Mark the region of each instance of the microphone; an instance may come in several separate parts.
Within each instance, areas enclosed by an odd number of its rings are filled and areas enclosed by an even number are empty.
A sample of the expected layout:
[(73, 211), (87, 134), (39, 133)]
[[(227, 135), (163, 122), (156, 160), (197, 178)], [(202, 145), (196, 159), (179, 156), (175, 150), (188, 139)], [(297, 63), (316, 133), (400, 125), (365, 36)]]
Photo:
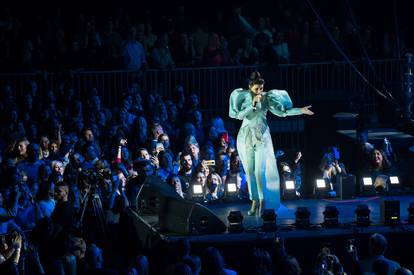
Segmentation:
[[(253, 104), (253, 110), (256, 111), (257, 107), (256, 108), (257, 102), (256, 100)], [(261, 94), (256, 94), (261, 96), (263, 95)]]

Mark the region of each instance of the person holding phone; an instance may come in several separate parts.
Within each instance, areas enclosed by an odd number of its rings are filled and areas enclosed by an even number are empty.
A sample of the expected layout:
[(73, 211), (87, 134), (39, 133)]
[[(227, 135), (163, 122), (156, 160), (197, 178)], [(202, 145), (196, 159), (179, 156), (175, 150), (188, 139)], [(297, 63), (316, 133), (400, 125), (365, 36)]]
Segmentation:
[(302, 108), (294, 108), (291, 100), (287, 92), (283, 90), (272, 90), (264, 92), (264, 81), (259, 72), (254, 71), (249, 78), (248, 90), (240, 88), (233, 91), (230, 97), (229, 116), (243, 121), (237, 137), (237, 147), (242, 164), (245, 169), (249, 192), (249, 196), (252, 203), (251, 208), (248, 212), (248, 215), (262, 214), (266, 203), (266, 208), (278, 209), (280, 205), (280, 187), (279, 176), (272, 142), (269, 128), (266, 119), (267, 112), (269, 111), (275, 115), (281, 117), (305, 114), (310, 115), (315, 114), (310, 110), (311, 106), (307, 106)]

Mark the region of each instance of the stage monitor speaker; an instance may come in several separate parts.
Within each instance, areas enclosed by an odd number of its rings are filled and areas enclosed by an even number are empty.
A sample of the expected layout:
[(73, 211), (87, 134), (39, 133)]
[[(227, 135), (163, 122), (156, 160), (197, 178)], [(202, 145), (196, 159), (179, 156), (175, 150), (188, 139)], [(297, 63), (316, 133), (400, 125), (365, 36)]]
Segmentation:
[(138, 193), (136, 200), (136, 211), (141, 214), (158, 214), (166, 198), (173, 198), (177, 200), (184, 200), (175, 191), (172, 187), (165, 183), (161, 181), (158, 177), (154, 176), (150, 176), (145, 180)]
[(337, 193), (341, 200), (354, 198), (355, 193), (356, 183), (356, 179), (355, 175), (349, 174), (346, 176), (340, 176), (339, 179), (337, 186)]
[(183, 200), (179, 200), (172, 198), (166, 198), (163, 204), (163, 208), (159, 213), (159, 223), (161, 231), (168, 231), (188, 235), (218, 234), (226, 231), (227, 227), (213, 212), (199, 203)]
[(396, 200), (384, 200), (381, 204), (380, 210), (381, 214), (381, 219), (384, 223), (386, 225), (392, 225), (399, 224), (400, 222), (400, 201)]
[(164, 237), (153, 227), (132, 209), (129, 208), (121, 214), (119, 225), (120, 227), (120, 240), (124, 243), (129, 244), (125, 248), (130, 255), (136, 254), (149, 249), (156, 247), (163, 241), (164, 241)]

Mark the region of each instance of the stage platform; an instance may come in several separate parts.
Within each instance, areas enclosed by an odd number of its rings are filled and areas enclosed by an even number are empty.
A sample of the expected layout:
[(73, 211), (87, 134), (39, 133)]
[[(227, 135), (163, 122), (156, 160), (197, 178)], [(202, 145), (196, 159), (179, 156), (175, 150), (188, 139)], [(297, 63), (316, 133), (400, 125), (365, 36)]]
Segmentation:
[[(250, 203), (220, 203), (204, 205), (209, 209), (227, 226), (228, 224), (227, 217), (230, 211), (239, 210), (243, 216), (244, 231), (240, 233), (231, 233), (227, 231), (220, 234), (186, 235), (169, 232), (163, 232), (159, 230), (158, 215), (140, 215), (149, 228), (141, 227), (136, 232), (141, 235), (140, 239), (148, 245), (157, 244), (152, 240), (160, 238), (169, 242), (175, 242), (185, 237), (191, 244), (192, 252), (200, 255), (205, 248), (211, 246), (218, 248), (222, 252), (229, 267), (241, 271), (245, 269), (245, 265), (248, 261), (248, 254), (256, 247), (271, 251), (275, 249), (275, 240), (281, 238), (288, 253), (295, 256), (299, 261), (304, 274), (311, 274), (315, 264), (316, 258), (322, 247), (329, 247), (333, 253), (337, 255), (348, 270), (349, 266), (346, 262), (349, 257), (346, 250), (346, 246), (349, 239), (353, 239), (358, 250), (358, 255), (362, 258), (368, 257), (368, 239), (374, 233), (380, 233), (387, 237), (389, 244), (387, 256), (397, 261), (406, 267), (413, 268), (411, 248), (414, 243), (414, 225), (410, 225), (407, 220), (409, 216), (407, 208), (414, 200), (414, 195), (404, 195), (400, 196), (384, 196), (360, 197), (350, 200), (324, 199), (306, 199), (283, 201), (282, 206), (277, 213), (277, 230), (265, 231), (261, 228), (263, 221), (259, 216), (248, 216), (247, 212), (250, 207)], [(384, 200), (398, 200), (400, 204), (400, 211), (401, 223), (393, 226), (385, 226), (381, 217), (381, 205)], [(328, 205), (335, 205), (339, 212), (339, 226), (334, 228), (325, 228), (322, 224), (324, 220), (323, 212)], [(371, 225), (366, 227), (358, 227), (355, 223), (355, 210), (358, 204), (366, 204), (371, 211), (370, 215)], [(295, 228), (295, 212), (298, 207), (307, 207), (311, 214), (310, 217), (311, 227), (304, 229)], [(147, 232), (152, 232), (149, 236)]]
[[(401, 196), (383, 196), (361, 197), (348, 200), (330, 199), (305, 199), (282, 201), (282, 205), (277, 212), (277, 232), (287, 238), (294, 238), (325, 234), (331, 235), (344, 234), (351, 234), (356, 231), (375, 232), (394, 231), (398, 229), (398, 226), (391, 227), (385, 226), (382, 220), (380, 211), (381, 205), (384, 200), (398, 200), (400, 203), (400, 208), (401, 226), (409, 227), (414, 231), (414, 226), (407, 224), (408, 214), (408, 208), (410, 203), (414, 203), (414, 195), (405, 195)], [(221, 234), (199, 235), (182, 235), (171, 232), (162, 232), (162, 235), (167, 238), (177, 238), (186, 237), (194, 241), (230, 241), (241, 242), (257, 239), (257, 234), (262, 232), (261, 227), (263, 223), (262, 219), (258, 216), (248, 216), (247, 213), (250, 207), (250, 203), (224, 203), (203, 204), (209, 209), (225, 224), (228, 224), (227, 217), (230, 211), (241, 211), (243, 218), (244, 233), (236, 233), (238, 234), (225, 232)], [(339, 210), (339, 227), (325, 230), (322, 224), (324, 220), (323, 212), (326, 206), (333, 206)], [(371, 211), (370, 215), (371, 223), (369, 227), (362, 228), (355, 225), (355, 211), (358, 204), (366, 204)], [(310, 213), (310, 219), (311, 227), (308, 229), (299, 229), (295, 228), (295, 212), (298, 207), (307, 207)], [(159, 231), (158, 215), (143, 215), (142, 218), (156, 230)]]

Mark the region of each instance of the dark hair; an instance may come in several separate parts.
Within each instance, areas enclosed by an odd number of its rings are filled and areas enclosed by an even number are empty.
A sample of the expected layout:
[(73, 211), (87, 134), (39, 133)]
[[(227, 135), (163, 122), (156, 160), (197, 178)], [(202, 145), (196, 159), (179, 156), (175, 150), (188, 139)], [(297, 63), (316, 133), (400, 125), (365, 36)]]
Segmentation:
[(250, 75), (249, 82), (249, 86), (256, 85), (263, 85), (265, 83), (264, 79), (263, 79), (258, 71), (253, 71)]
[(383, 255), (387, 249), (388, 243), (386, 239), (383, 235), (376, 233), (369, 238), (371, 254), (376, 256), (379, 255)]

